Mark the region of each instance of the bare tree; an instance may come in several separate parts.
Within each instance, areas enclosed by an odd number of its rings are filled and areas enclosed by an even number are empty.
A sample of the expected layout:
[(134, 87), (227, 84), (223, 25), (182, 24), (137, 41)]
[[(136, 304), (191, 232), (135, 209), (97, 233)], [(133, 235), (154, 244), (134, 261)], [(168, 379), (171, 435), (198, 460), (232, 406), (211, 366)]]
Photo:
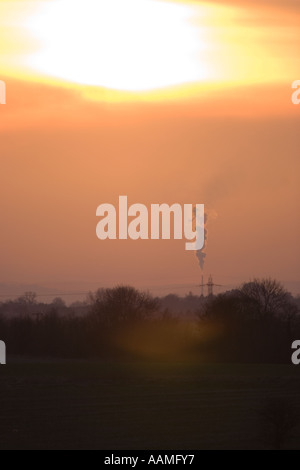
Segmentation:
[(64, 301), (61, 297), (57, 297), (53, 299), (52, 304), (54, 308), (58, 309), (62, 309), (66, 307), (66, 303)]
[(278, 317), (290, 319), (294, 317), (298, 310), (296, 304), (294, 303), (290, 294), (278, 281), (269, 278), (267, 279), (254, 279), (253, 281), (243, 284), (240, 290), (241, 298), (244, 304), (251, 305), (253, 315), (262, 318)]
[(141, 292), (129, 286), (120, 286), (110, 289), (100, 289), (94, 294), (90, 294), (90, 302), (92, 306), (92, 313), (96, 315), (100, 321), (108, 325), (116, 325), (139, 321), (145, 318), (157, 309), (157, 302), (148, 292)]
[(29, 291), (27, 292), (25, 292), (20, 298), (19, 296), (18, 302), (27, 305), (32, 305), (36, 304), (37, 300), (37, 295), (35, 292)]

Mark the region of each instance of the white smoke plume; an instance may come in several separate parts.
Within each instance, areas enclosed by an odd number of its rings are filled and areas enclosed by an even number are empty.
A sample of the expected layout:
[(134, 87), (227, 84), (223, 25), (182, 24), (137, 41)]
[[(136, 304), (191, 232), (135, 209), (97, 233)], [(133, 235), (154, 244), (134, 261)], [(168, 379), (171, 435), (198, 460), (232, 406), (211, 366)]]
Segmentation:
[(195, 252), (199, 263), (199, 265), (202, 271), (204, 270), (204, 266), (206, 255), (207, 257), (206, 251), (208, 236), (208, 231), (207, 227), (208, 223), (208, 220), (213, 220), (217, 217), (217, 213), (213, 210), (204, 213), (204, 244), (202, 249)]

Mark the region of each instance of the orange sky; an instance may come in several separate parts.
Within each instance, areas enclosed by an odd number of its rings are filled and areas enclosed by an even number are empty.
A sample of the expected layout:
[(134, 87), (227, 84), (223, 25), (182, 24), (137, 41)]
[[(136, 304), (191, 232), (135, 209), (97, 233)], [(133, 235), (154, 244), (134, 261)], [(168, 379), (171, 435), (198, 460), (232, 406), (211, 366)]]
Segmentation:
[[(204, 275), (212, 273), (216, 282), (231, 286), (255, 276), (272, 276), (282, 281), (296, 293), (300, 293), (299, 262), (299, 139), (300, 107), (291, 104), (292, 82), (300, 77), (300, 3), (286, 0), (267, 2), (263, 8), (259, 2), (244, 3), (244, 8), (236, 7), (242, 2), (168, 2), (144, 1), (149, 24), (144, 28), (145, 11), (131, 0), (120, 16), (113, 11), (99, 11), (108, 15), (103, 45), (97, 43), (97, 29), (93, 34), (93, 5), (90, 1), (91, 12), (78, 0), (73, 17), (67, 0), (57, 0), (51, 14), (48, 9), (51, 1), (0, 1), (0, 79), (6, 81), (8, 104), (0, 106), (1, 172), (1, 284), (53, 286), (59, 290), (84, 290), (124, 283), (165, 293), (181, 285), (192, 286), (200, 281), (201, 273), (195, 254), (184, 250), (184, 241), (99, 241), (96, 237), (96, 207), (105, 202), (117, 203), (119, 194), (127, 194), (131, 203), (205, 203), (209, 212), (208, 239)], [(78, 59), (83, 59), (84, 74), (72, 59), (74, 42), (73, 30), (82, 16), (82, 49), (75, 42)], [(161, 36), (160, 41), (148, 39), (152, 23)], [(105, 74), (94, 65), (99, 53), (106, 66)], [(126, 21), (137, 37), (126, 37)], [(118, 52), (122, 41), (135, 49)], [(55, 25), (68, 39), (55, 35)], [(176, 40), (176, 27), (183, 33)], [(141, 64), (148, 73), (138, 72)], [(165, 19), (169, 13), (172, 20), (168, 23)], [(165, 43), (165, 36), (175, 40)], [(177, 293), (186, 292), (178, 287)], [(144, 57), (136, 64), (140, 54)]]

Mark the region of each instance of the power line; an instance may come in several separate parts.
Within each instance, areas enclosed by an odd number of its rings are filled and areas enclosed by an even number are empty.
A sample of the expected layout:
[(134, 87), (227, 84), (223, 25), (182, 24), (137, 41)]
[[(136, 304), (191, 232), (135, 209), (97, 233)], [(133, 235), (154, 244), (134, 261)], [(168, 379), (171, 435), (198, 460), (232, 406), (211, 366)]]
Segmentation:
[[(54, 293), (48, 293), (36, 294), (35, 291), (36, 297), (56, 297), (75, 296), (79, 296), (88, 295), (92, 292), (95, 292), (92, 290), (84, 292)], [(153, 286), (149, 289), (151, 290), (165, 290), (176, 289), (174, 290), (183, 289), (187, 289), (196, 288), (200, 286), (197, 284), (188, 284), (183, 286), (184, 285), (174, 286), (175, 285), (168, 286), (162, 287), (164, 286)], [(27, 292), (21, 292), (23, 293), (9, 294), (0, 294), (0, 298), (8, 298), (6, 299), (23, 297), (26, 293)], [(229, 287), (229, 285), (223, 285), (223, 287)]]
[[(87, 292), (82, 292), (64, 293), (56, 293), (40, 294), (36, 294), (36, 297), (58, 297), (71, 296), (84, 295), (88, 295), (91, 291)], [(0, 297), (1, 298), (20, 297), (23, 297), (25, 293), (24, 292), (20, 294), (7, 294), (5, 295), (1, 294)]]

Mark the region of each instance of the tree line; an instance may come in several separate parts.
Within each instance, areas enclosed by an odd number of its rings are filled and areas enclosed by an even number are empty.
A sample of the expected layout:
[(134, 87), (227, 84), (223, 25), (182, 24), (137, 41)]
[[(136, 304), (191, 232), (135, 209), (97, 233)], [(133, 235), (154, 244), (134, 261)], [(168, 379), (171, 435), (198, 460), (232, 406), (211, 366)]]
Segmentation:
[[(299, 299), (295, 299), (280, 283), (272, 279), (255, 280), (243, 284), (240, 288), (217, 295), (204, 298), (189, 294), (184, 301), (175, 295), (160, 299), (129, 286), (119, 286), (108, 289), (102, 289), (90, 294), (85, 303), (77, 303), (67, 306), (59, 297), (50, 304), (38, 303), (36, 295), (29, 292), (15, 301), (0, 303), (0, 338), (6, 343), (8, 355), (15, 355), (47, 357), (93, 358), (131, 355), (138, 356), (143, 355), (154, 357), (172, 356), (178, 359), (186, 356), (198, 358), (203, 361), (238, 362), (290, 363), (292, 342), (300, 337)], [(172, 306), (178, 306), (176, 313), (172, 312)]]

